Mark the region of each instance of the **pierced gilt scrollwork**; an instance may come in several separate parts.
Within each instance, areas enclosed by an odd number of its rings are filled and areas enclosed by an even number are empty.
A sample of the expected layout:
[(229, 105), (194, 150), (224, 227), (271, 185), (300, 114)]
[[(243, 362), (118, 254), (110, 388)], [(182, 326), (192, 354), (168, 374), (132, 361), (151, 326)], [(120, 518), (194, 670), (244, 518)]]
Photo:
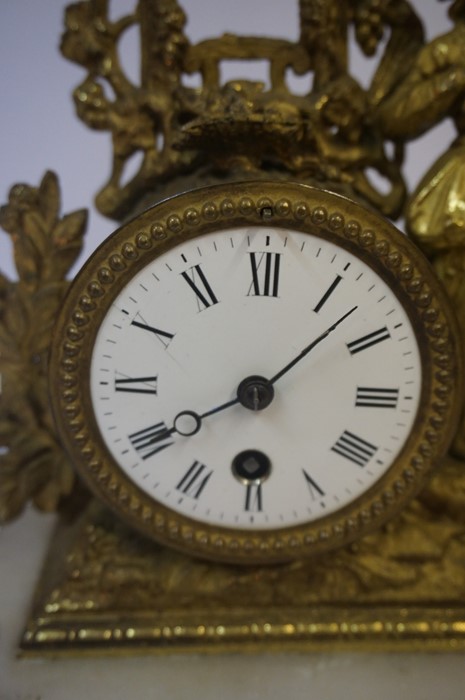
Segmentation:
[(47, 363), (53, 325), (68, 286), (66, 275), (80, 252), (87, 216), (84, 210), (59, 217), (60, 195), (56, 176), (49, 171), (38, 188), (20, 184), (11, 189), (8, 203), (0, 211), (0, 224), (11, 237), (19, 281), (13, 282), (0, 273), (0, 351), (1, 373), (0, 417), (0, 520), (7, 520), (17, 515), (30, 499), (42, 510), (55, 510), (61, 498), (70, 494), (74, 481), (73, 471), (56, 436), (48, 401)]
[[(174, 0), (165, 0), (153, 3), (141, 2), (135, 12), (113, 23), (108, 16), (108, 0), (95, 0), (91, 2), (77, 2), (66, 9), (66, 28), (61, 45), (63, 55), (84, 67), (88, 72), (87, 78), (74, 90), (74, 99), (79, 117), (91, 128), (110, 131), (113, 139), (113, 162), (110, 180), (97, 197), (97, 205), (104, 214), (118, 218), (127, 213), (134, 201), (151, 182), (161, 177), (173, 177), (177, 172), (192, 168), (193, 162), (191, 154), (184, 154), (172, 149), (173, 110), (179, 105), (176, 95), (180, 88), (181, 66), (187, 47), (187, 41), (182, 32), (186, 19), (183, 12)], [(142, 81), (140, 86), (133, 84), (125, 74), (118, 57), (118, 43), (123, 33), (136, 23), (141, 27), (142, 57)], [(125, 186), (120, 185), (126, 163), (137, 152), (143, 153), (143, 161), (139, 173)]]
[[(406, 193), (401, 173), (402, 151), (400, 144), (392, 155), (387, 154), (381, 131), (372, 118), (372, 107), (381, 101), (406, 73), (423, 41), (422, 24), (406, 0), (300, 0), (300, 35), (297, 42), (261, 37), (226, 35), (192, 44), (184, 32), (186, 17), (177, 0), (140, 0), (134, 12), (114, 22), (108, 18), (108, 0), (91, 0), (70, 5), (66, 14), (66, 27), (61, 46), (64, 56), (87, 69), (87, 76), (73, 93), (79, 117), (91, 128), (111, 131), (113, 142), (113, 165), (110, 179), (96, 199), (101, 212), (119, 220), (151, 191), (153, 200), (161, 197), (167, 181), (194, 173), (199, 182), (227, 176), (231, 179), (285, 174), (305, 182), (325, 181), (345, 191), (358, 194), (388, 216), (398, 216)], [(348, 62), (348, 35), (352, 26), (361, 49), (368, 57), (374, 54), (385, 33), (390, 36), (370, 86), (364, 90), (350, 73)], [(130, 27), (139, 27), (142, 61), (141, 81), (137, 85), (127, 77), (118, 58), (118, 45), (123, 33)], [(223, 60), (265, 60), (269, 66), (270, 85), (243, 79), (220, 83)], [(295, 95), (287, 84), (287, 74), (307, 75), (314, 81), (307, 95)], [(127, 162), (136, 153), (143, 154), (139, 171), (124, 185), (124, 172)], [(201, 86), (196, 89), (184, 86), (183, 76), (195, 73), (201, 74)], [(370, 170), (386, 181), (382, 188), (368, 175)]]

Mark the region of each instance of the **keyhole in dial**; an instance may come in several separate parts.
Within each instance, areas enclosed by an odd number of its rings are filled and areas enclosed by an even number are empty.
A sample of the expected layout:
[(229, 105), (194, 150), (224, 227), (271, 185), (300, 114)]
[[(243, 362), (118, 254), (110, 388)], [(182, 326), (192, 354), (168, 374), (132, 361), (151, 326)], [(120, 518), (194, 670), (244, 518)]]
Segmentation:
[(232, 472), (236, 479), (245, 484), (260, 483), (267, 479), (271, 472), (271, 461), (266, 454), (259, 450), (249, 449), (238, 453), (234, 458), (232, 462)]

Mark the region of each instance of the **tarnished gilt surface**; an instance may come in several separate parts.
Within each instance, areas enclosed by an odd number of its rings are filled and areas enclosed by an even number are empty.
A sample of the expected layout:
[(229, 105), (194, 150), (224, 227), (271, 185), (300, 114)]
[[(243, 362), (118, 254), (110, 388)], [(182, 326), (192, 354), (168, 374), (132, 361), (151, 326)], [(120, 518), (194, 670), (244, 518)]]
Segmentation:
[(439, 516), (419, 502), (383, 530), (346, 549), (315, 559), (265, 567), (239, 567), (202, 562), (140, 538), (94, 503), (66, 542), (67, 557), (62, 557), (63, 529), (52, 543), (46, 574), (20, 647), (24, 653), (100, 653), (138, 651), (254, 651), (268, 649), (297, 649), (430, 650), (455, 651), (465, 649), (465, 544), (463, 520)]
[(2, 380), (0, 406), (0, 446), (4, 447), (0, 455), (0, 520), (5, 521), (18, 515), (29, 499), (40, 509), (47, 511), (56, 510), (61, 500), (72, 492), (75, 481), (73, 471), (57, 438), (49, 405), (47, 375), (48, 356), (53, 325), (68, 286), (66, 275), (80, 252), (88, 213), (84, 210), (60, 217), (60, 193), (56, 176), (49, 172), (44, 177), (38, 188), (20, 184), (11, 189), (9, 201), (0, 211), (0, 224), (12, 237), (14, 256), (19, 279), (15, 284), (0, 273), (0, 352)]
[[(88, 72), (74, 94), (78, 115), (92, 128), (110, 131), (113, 141), (112, 175), (96, 199), (101, 212), (118, 219), (182, 184), (273, 176), (320, 183), (368, 202), (382, 214), (395, 217), (405, 208), (409, 233), (430, 257), (453, 302), (465, 336), (465, 178), (464, 174), (465, 34), (465, 1), (457, 0), (447, 5), (455, 25), (449, 33), (425, 44), (421, 22), (407, 0), (300, 0), (301, 31), (297, 44), (273, 39), (225, 36), (192, 46), (184, 33), (185, 15), (175, 0), (141, 0), (135, 12), (115, 22), (109, 20), (106, 0), (91, 0), (68, 7), (62, 53)], [(455, 457), (448, 458), (421, 497), (396, 521), (350, 548), (310, 563), (244, 571), (196, 563), (168, 550), (159, 551), (128, 534), (111, 520), (84, 525), (63, 566), (63, 579), (51, 588), (47, 583), (26, 639), (32, 646), (57, 640), (63, 649), (92, 636), (90, 620), (99, 620), (102, 643), (136, 637), (134, 617), (147, 615), (147, 608), (175, 612), (164, 630), (154, 622), (152, 639), (183, 637), (182, 617), (189, 605), (198, 642), (207, 634), (218, 641), (226, 633), (212, 610), (249, 601), (252, 610), (269, 611), (260, 617), (259, 633), (264, 640), (276, 628), (278, 647), (291, 634), (318, 642), (311, 611), (339, 605), (360, 613), (365, 628), (337, 625), (327, 627), (327, 640), (354, 642), (354, 634), (381, 624), (384, 645), (415, 648), (431, 634), (448, 648), (463, 644), (465, 585), (465, 431), (463, 422), (454, 444)], [(0, 277), (0, 344), (3, 380), (0, 413), (0, 512), (3, 520), (16, 516), (30, 498), (42, 509), (51, 510), (72, 490), (73, 478), (55, 436), (48, 411), (45, 366), (53, 318), (67, 286), (65, 276), (80, 247), (85, 217), (82, 211), (59, 219), (57, 184), (53, 175), (47, 175), (38, 189), (17, 185), (2, 216), (2, 225), (13, 238), (20, 281), (16, 284)], [(402, 174), (403, 146), (448, 116), (455, 120), (457, 137), (425, 175), (414, 193), (406, 193)], [(221, 86), (218, 76), (219, 63), (227, 57), (269, 60), (271, 88), (242, 78)], [(390, 31), (369, 87), (361, 88), (347, 63), (347, 33), (351, 25), (363, 53), (373, 56), (384, 33)], [(142, 72), (139, 86), (129, 80), (118, 61), (117, 46), (123, 31), (136, 23), (141, 25)], [(313, 89), (306, 95), (294, 96), (286, 86), (285, 73), (288, 67), (298, 74), (313, 73)], [(124, 187), (120, 182), (127, 160), (138, 151), (144, 156), (138, 173)], [(185, 88), (181, 76), (199, 70), (204, 80), (200, 89)], [(412, 628), (395, 619), (399, 604), (407, 616), (417, 603), (419, 612)], [(282, 609), (295, 627), (265, 627)], [(131, 618), (123, 630), (116, 622), (131, 600)], [(387, 180), (387, 187), (377, 187), (368, 171), (375, 171)], [(239, 642), (244, 645), (258, 633), (249, 626)], [(47, 631), (62, 616), (61, 632)], [(393, 151), (386, 148), (386, 140), (395, 142)], [(112, 88), (110, 98), (101, 85)]]

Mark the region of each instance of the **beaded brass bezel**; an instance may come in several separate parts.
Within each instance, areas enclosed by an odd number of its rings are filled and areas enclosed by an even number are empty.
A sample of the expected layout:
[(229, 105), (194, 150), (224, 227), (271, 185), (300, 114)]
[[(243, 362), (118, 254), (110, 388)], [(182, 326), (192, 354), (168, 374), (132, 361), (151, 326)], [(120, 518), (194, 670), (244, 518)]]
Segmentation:
[[(348, 543), (380, 525), (402, 508), (418, 491), (452, 439), (461, 407), (462, 370), (459, 338), (455, 319), (440, 285), (425, 258), (409, 240), (377, 214), (348, 199), (324, 190), (298, 184), (260, 181), (216, 186), (188, 192), (158, 204), (123, 226), (105, 241), (90, 258), (72, 285), (55, 328), (51, 359), (51, 399), (58, 430), (72, 461), (95, 495), (131, 524), (162, 543), (205, 558), (248, 564), (282, 561), (320, 553)], [(174, 512), (154, 500), (132, 483), (110, 456), (97, 428), (90, 399), (89, 370), (93, 344), (102, 319), (118, 293), (137, 272), (159, 255), (185, 241), (207, 233), (244, 225), (281, 227), (309, 233), (331, 240), (359, 257), (387, 282), (409, 315), (421, 351), (423, 380), (420, 408), (410, 435), (399, 457), (374, 486), (343, 509), (310, 523), (278, 530), (251, 531), (210, 526)]]

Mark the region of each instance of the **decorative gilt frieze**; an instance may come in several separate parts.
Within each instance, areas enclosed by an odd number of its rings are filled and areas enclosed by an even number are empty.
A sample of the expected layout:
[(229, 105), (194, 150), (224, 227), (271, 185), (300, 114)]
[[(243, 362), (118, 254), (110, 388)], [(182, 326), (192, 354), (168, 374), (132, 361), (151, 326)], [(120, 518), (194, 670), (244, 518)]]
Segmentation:
[[(186, 16), (176, 0), (140, 0), (134, 12), (115, 21), (109, 20), (107, 0), (91, 0), (70, 5), (66, 13), (66, 27), (61, 46), (64, 56), (85, 68), (88, 74), (73, 93), (79, 117), (91, 128), (110, 131), (113, 142), (113, 163), (110, 178), (97, 197), (97, 206), (106, 215), (120, 220), (141, 203), (160, 199), (169, 189), (169, 183), (181, 178), (184, 186), (223, 180), (265, 177), (291, 178), (310, 183), (324, 181), (343, 191), (365, 199), (387, 216), (398, 216), (406, 194), (400, 167), (403, 153), (400, 141), (389, 155), (376, 116), (376, 108), (406, 74), (423, 42), (422, 24), (406, 0), (368, 0), (299, 0), (300, 32), (297, 42), (273, 38), (227, 34), (192, 45), (185, 32)], [(365, 90), (351, 73), (348, 58), (348, 36), (352, 28), (361, 50), (369, 57), (376, 52), (385, 34), (390, 35), (369, 87)], [(260, 60), (268, 63), (270, 86), (241, 78), (223, 84), (221, 76), (222, 62), (229, 60)], [(138, 26), (141, 49), (141, 78), (137, 84), (128, 78), (118, 57), (119, 42), (125, 30)], [(306, 95), (294, 94), (287, 83), (289, 74), (308, 75), (312, 85)], [(136, 154), (142, 155), (139, 170), (128, 182), (123, 181), (126, 164)], [(195, 73), (201, 74), (200, 88), (187, 87), (182, 78)], [(383, 186), (370, 175), (370, 170), (386, 181)]]

